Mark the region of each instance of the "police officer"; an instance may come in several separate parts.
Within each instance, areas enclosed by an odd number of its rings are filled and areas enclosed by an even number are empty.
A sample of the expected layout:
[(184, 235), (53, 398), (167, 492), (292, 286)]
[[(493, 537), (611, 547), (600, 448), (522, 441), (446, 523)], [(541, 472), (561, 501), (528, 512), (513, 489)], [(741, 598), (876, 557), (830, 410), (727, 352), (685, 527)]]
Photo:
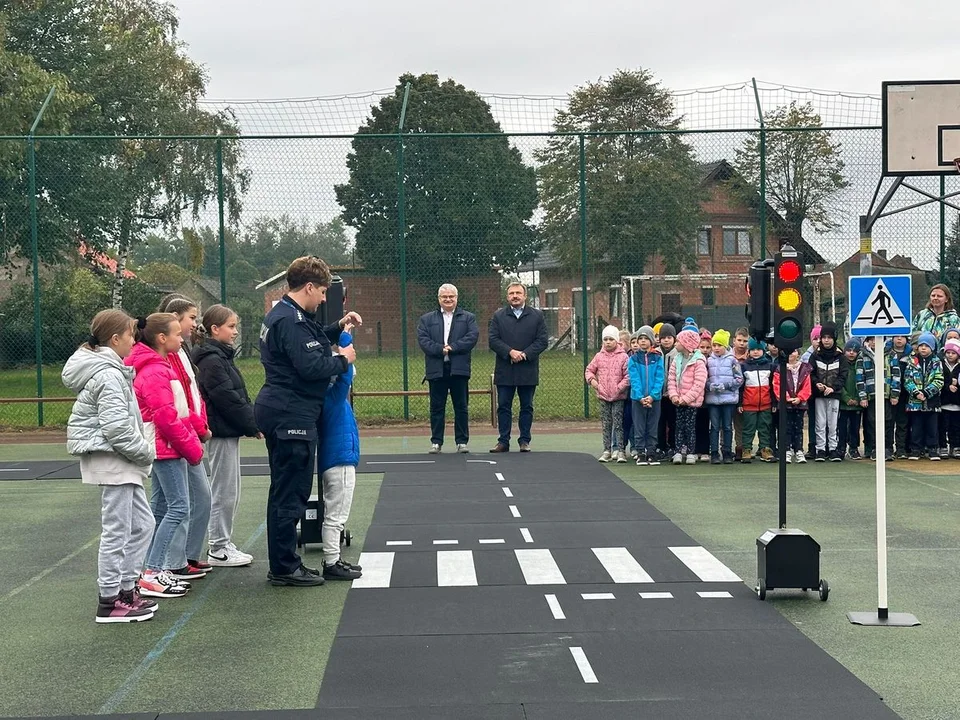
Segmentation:
[(331, 378), (346, 371), (356, 358), (353, 346), (342, 348), (338, 356), (332, 356), (330, 345), (347, 321), (360, 325), (362, 321), (357, 313), (349, 312), (338, 322), (324, 328), (317, 322), (315, 314), (332, 280), (328, 266), (319, 258), (306, 256), (297, 259), (288, 267), (286, 278), (288, 291), (264, 319), (260, 334), (261, 361), (265, 370), (265, 382), (255, 402), (256, 421), (266, 439), (271, 478), (267, 507), (267, 530), (269, 565), (268, 578), (272, 585), (306, 586), (323, 585), (321, 571), (304, 566), (296, 550), (296, 525), (305, 512), (312, 489), (317, 443), (324, 440), (317, 437), (317, 422), (322, 413), (325, 395)]

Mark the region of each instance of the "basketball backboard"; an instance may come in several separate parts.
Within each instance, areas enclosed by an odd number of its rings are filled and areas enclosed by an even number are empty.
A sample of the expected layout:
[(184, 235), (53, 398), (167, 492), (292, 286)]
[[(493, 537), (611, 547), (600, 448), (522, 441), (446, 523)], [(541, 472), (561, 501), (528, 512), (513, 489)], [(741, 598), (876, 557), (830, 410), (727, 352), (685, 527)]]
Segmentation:
[(890, 81), (882, 83), (883, 163), (883, 175), (901, 176), (954, 174), (958, 171), (953, 161), (960, 156), (960, 80), (926, 80), (922, 81)]

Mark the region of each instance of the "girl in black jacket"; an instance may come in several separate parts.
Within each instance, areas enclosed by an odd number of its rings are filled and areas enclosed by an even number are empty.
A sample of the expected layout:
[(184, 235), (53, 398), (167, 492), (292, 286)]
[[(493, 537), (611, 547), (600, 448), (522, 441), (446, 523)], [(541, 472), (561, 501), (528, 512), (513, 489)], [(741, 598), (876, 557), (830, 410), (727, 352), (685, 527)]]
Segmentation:
[(201, 393), (206, 403), (208, 423), (213, 436), (206, 446), (211, 466), (211, 511), (208, 529), (209, 537), (208, 563), (215, 566), (232, 567), (249, 565), (253, 560), (252, 556), (239, 550), (231, 539), (233, 526), (240, 499), (240, 466), (239, 439), (243, 436), (262, 438), (254, 418), (254, 410), (242, 378), (234, 362), (234, 343), (238, 335), (238, 317), (234, 311), (220, 304), (215, 304), (207, 309), (202, 318), (206, 339), (194, 348), (192, 357), (197, 369), (197, 379)]

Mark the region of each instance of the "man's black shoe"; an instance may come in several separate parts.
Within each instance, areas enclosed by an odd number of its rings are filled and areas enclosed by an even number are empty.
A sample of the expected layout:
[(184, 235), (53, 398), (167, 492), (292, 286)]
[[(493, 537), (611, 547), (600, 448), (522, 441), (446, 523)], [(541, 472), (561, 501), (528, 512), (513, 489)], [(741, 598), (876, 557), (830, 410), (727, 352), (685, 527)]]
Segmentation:
[(276, 574), (268, 572), (267, 577), (270, 583), (275, 586), (283, 586), (306, 587), (323, 585), (325, 581), (319, 570), (308, 568), (301, 564), (297, 570), (289, 574)]
[(359, 571), (354, 569), (342, 560), (338, 560), (337, 562), (331, 565), (324, 563), (323, 570), (323, 577), (327, 580), (344, 580), (349, 581), (359, 579), (363, 574)]

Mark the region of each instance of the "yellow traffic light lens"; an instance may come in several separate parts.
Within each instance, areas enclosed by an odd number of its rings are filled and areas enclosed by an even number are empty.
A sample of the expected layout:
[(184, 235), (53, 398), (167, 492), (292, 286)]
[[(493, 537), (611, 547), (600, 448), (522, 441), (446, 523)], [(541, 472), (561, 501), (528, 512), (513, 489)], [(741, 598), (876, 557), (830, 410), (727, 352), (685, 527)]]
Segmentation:
[(795, 288), (787, 288), (781, 290), (777, 295), (776, 302), (779, 309), (786, 312), (793, 312), (801, 305), (802, 299), (800, 294)]

